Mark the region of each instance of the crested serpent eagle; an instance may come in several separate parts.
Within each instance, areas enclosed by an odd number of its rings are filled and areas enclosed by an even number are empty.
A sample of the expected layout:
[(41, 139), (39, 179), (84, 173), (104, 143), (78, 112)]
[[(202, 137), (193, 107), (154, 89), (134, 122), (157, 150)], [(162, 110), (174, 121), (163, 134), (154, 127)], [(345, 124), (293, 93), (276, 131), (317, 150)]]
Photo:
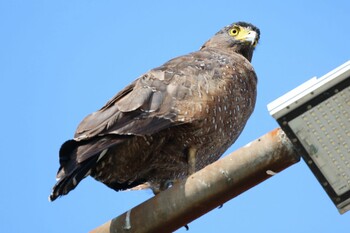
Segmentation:
[(72, 140), (66, 141), (61, 147), (59, 154), (60, 167), (57, 174), (57, 181), (49, 198), (52, 201), (74, 189), (80, 181), (89, 175), (116, 191), (130, 189), (151, 188), (155, 194), (167, 188), (171, 182), (183, 179), (216, 160), (233, 144), (242, 131), (255, 106), (257, 77), (251, 63), (253, 52), (259, 40), (260, 32), (258, 28), (246, 22), (237, 22), (222, 28), (197, 51), (175, 58), (156, 68), (142, 75), (118, 93), (99, 110), (87, 116), (79, 125)]

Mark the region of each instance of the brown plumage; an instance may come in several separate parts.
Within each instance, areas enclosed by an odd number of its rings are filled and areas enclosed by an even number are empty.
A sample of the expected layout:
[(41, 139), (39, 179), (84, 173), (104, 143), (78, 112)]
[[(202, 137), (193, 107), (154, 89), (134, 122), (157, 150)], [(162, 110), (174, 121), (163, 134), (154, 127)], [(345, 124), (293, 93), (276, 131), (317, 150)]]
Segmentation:
[(254, 49), (259, 39), (260, 30), (248, 23), (238, 22), (223, 28), (202, 46), (200, 50), (171, 60), (159, 67), (147, 72), (117, 94), (100, 110), (89, 115), (80, 123), (73, 139), (64, 143), (59, 152), (60, 166), (57, 176), (58, 181), (49, 197), (51, 201), (75, 188), (82, 179), (90, 175), (116, 191), (140, 187), (149, 187), (156, 193), (165, 189), (172, 182), (184, 178), (218, 159), (240, 134), (255, 106), (257, 77), (250, 63)]

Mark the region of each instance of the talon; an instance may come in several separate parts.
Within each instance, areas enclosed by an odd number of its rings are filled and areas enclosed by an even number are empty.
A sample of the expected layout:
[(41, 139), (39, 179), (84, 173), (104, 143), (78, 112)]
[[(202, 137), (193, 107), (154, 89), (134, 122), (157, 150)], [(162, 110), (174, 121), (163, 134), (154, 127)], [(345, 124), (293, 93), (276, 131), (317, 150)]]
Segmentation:
[(174, 185), (174, 181), (173, 180), (169, 180), (165, 182), (164, 185), (165, 189), (169, 189), (170, 188)]

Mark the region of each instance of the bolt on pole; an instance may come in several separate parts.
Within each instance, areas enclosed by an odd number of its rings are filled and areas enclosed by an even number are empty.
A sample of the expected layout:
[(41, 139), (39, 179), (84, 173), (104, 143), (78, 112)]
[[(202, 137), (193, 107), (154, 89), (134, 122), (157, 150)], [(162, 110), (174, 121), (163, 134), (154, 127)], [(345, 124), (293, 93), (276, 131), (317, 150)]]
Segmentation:
[(172, 232), (182, 227), (213, 209), (221, 205), (286, 168), (300, 161), (300, 156), (296, 154), (291, 143), (283, 131), (278, 128), (268, 133), (234, 152), (211, 164), (168, 189), (97, 228), (91, 231), (91, 233), (112, 233), (119, 232), (135, 233), (158, 232)]

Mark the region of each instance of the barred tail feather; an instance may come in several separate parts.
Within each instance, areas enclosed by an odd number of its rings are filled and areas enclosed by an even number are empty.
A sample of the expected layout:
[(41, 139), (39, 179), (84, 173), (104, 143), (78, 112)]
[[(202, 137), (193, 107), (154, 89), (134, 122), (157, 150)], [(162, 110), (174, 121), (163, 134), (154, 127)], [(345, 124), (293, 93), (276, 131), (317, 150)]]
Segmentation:
[(110, 147), (120, 143), (124, 141), (126, 137), (119, 137), (111, 136), (109, 137), (98, 137), (88, 140), (81, 141), (69, 140), (64, 143), (61, 147), (59, 154), (60, 154), (60, 167), (57, 174), (57, 182), (54, 186), (51, 194), (48, 200), (53, 201), (62, 195), (66, 195), (78, 185), (80, 181), (90, 174), (91, 171), (96, 165), (99, 161), (107, 152)]
[(98, 160), (99, 156), (95, 156), (93, 157), (92, 157), (80, 164), (78, 164), (74, 170), (68, 174), (62, 176), (53, 187), (52, 192), (49, 197), (49, 201), (53, 201), (62, 195), (66, 195), (78, 185), (80, 181), (90, 174), (91, 168), (95, 166)]

